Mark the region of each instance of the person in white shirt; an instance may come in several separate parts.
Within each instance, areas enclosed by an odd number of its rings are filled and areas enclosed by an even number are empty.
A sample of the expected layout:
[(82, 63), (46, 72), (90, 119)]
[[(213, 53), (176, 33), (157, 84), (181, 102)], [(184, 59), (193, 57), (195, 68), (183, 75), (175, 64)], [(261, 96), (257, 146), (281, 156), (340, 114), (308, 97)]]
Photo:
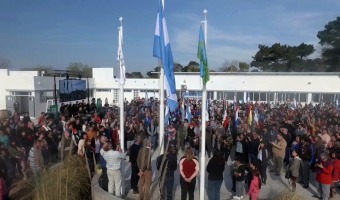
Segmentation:
[(115, 196), (120, 197), (121, 195), (121, 191), (122, 177), (120, 169), (122, 160), (126, 158), (126, 157), (119, 145), (117, 145), (117, 147), (115, 151), (113, 150), (111, 145), (109, 143), (105, 143), (100, 151), (100, 153), (103, 157), (106, 162), (107, 173), (108, 177), (108, 192), (112, 194), (113, 194), (114, 189), (115, 187)]

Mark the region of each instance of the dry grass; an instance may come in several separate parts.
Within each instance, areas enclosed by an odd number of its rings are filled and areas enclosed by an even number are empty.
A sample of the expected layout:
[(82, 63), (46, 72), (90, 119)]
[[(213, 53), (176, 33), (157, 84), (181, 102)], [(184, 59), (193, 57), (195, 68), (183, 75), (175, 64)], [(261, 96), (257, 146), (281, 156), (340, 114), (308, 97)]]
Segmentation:
[(76, 155), (77, 156), (71, 156), (66, 159), (63, 164), (59, 166), (54, 169), (48, 171), (41, 179), (36, 188), (35, 200), (68, 200), (91, 199), (90, 184), (90, 180), (88, 176), (86, 167), (84, 159), (80, 158)]
[(268, 195), (270, 196), (274, 196), (272, 197), (267, 199), (274, 200), (305, 200), (305, 198), (298, 194), (288, 191), (284, 191), (278, 194), (272, 195)]
[(87, 200), (91, 199), (91, 187), (86, 166), (84, 159), (80, 158), (77, 156), (70, 156), (60, 165), (50, 169), (39, 179), (37, 181), (33, 181), (33, 179), (26, 181), (18, 182), (16, 187), (14, 187), (11, 191), (10, 197), (14, 200), (81, 200)]

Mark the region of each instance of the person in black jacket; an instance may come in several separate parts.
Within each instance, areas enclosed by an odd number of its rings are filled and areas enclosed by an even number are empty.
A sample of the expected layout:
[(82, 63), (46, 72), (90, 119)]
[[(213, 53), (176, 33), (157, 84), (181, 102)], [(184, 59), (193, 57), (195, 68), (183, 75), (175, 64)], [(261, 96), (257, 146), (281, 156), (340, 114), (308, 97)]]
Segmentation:
[(132, 189), (134, 194), (138, 194), (138, 187), (139, 175), (138, 177), (139, 169), (137, 163), (137, 159), (139, 151), (141, 147), (141, 138), (138, 136), (137, 136), (134, 144), (130, 147), (129, 154), (129, 159), (131, 166), (131, 189)]
[(234, 174), (236, 177), (236, 196), (233, 196), (234, 199), (242, 199), (245, 192), (244, 189), (245, 171), (245, 167), (242, 162), (241, 160), (236, 160), (236, 164), (237, 168), (234, 173)]
[(160, 179), (160, 188), (161, 200), (167, 199), (168, 200), (172, 200), (173, 198), (173, 193), (174, 177), (174, 173), (177, 169), (177, 150), (175, 146), (171, 145), (168, 149), (167, 153), (165, 158), (164, 159), (164, 154), (160, 155), (157, 159), (157, 170), (159, 170), (160, 174), (159, 181)]
[(214, 151), (213, 157), (210, 159), (206, 169), (208, 173), (208, 192), (207, 190), (209, 200), (220, 200), (220, 191), (223, 180), (223, 173), (225, 168), (225, 164), (224, 159), (220, 151), (216, 150), (217, 151)]
[(300, 158), (302, 161), (302, 167), (299, 169), (303, 172), (301, 173), (302, 177), (303, 188), (308, 188), (309, 186), (310, 165), (312, 158), (311, 147), (309, 139), (306, 137), (301, 137), (301, 151)]
[(261, 178), (261, 180), (264, 186), (266, 184), (267, 176), (267, 170), (269, 155), (269, 153), (266, 147), (266, 145), (264, 141), (261, 141), (258, 149), (257, 164), (257, 168), (260, 172)]
[(258, 149), (260, 142), (260, 140), (256, 131), (253, 131), (253, 132), (251, 136), (249, 135), (246, 139), (248, 154), (248, 159), (249, 163), (257, 161)]

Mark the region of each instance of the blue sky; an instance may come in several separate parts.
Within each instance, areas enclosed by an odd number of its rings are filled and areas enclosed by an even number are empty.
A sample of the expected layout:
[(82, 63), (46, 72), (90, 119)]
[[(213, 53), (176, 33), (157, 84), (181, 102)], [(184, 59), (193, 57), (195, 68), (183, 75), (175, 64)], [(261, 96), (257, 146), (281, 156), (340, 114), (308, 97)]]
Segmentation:
[[(145, 72), (154, 68), (157, 64), (157, 59), (152, 57), (153, 38), (157, 11), (158, 0), (0, 0), (0, 58), (7, 58), (15, 68), (26, 68), (41, 65), (46, 65), (62, 69), (72, 62), (80, 62), (96, 67), (115, 67), (116, 75), (118, 71), (117, 55), (117, 45), (119, 17), (124, 17), (124, 53), (127, 72), (140, 71)], [(207, 52), (210, 68), (219, 68), (225, 60), (230, 61), (236, 60), (250, 62), (257, 51), (258, 44), (265, 44), (270, 45), (277, 42), (284, 44), (297, 45), (303, 42), (310, 44), (314, 44), (317, 50), (313, 56), (317, 58), (319, 50), (317, 32), (323, 29), (325, 24), (339, 16), (340, 4), (339, 0), (216, 0), (166, 0), (165, 15), (167, 21), (170, 41), (175, 61), (185, 65), (191, 60), (196, 60), (198, 37), (200, 22), (203, 18), (202, 9), (208, 9), (208, 39)]]

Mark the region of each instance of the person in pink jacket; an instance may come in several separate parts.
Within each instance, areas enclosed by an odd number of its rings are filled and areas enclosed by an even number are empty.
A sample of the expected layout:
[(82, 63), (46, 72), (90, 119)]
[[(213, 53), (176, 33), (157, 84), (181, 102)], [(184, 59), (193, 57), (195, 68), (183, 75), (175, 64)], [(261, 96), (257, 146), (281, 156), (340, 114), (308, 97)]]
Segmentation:
[(253, 178), (252, 180), (247, 194), (250, 196), (250, 200), (256, 200), (258, 199), (261, 187), (261, 183), (260, 174), (258, 170), (256, 168), (254, 171), (253, 169), (252, 175), (253, 173)]

